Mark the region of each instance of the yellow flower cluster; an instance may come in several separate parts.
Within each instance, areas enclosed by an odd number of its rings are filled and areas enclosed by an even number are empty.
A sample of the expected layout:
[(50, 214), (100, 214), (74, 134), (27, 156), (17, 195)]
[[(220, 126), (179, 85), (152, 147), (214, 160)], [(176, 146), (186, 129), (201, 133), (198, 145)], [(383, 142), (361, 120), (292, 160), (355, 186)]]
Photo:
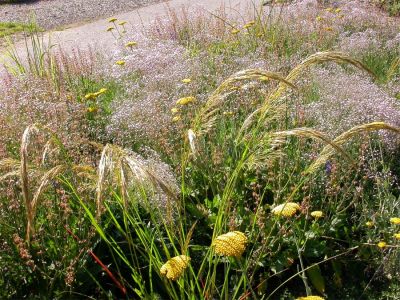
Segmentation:
[(238, 29), (234, 29), (230, 32), (235, 35), (239, 33), (241, 31)]
[(109, 32), (115, 29), (114, 27), (108, 27), (107, 30), (107, 32)]
[(373, 228), (374, 224), (372, 221), (367, 221), (365, 224), (366, 226), (371, 228), (372, 226)]
[(137, 42), (136, 42), (131, 41), (127, 43), (126, 42), (125, 47), (133, 48), (132, 47), (137, 45)]
[(182, 83), (186, 83), (186, 84), (191, 82), (191, 79), (189, 78), (184, 78), (186, 79), (182, 79)]
[(400, 218), (398, 217), (392, 217), (394, 218), (390, 218), (390, 222), (393, 224), (398, 225), (400, 225)]
[(117, 62), (116, 60), (116, 64), (120, 66), (126, 65), (125, 64), (126, 62), (122, 60), (118, 60)]
[(93, 93), (89, 93), (84, 96), (85, 99), (88, 100), (95, 99), (102, 94), (106, 93), (107, 91), (107, 89), (106, 88), (102, 88), (97, 92)]
[(307, 297), (301, 297), (295, 299), (297, 300), (323, 300), (325, 299), (319, 296), (305, 296)]
[(394, 233), (394, 238), (400, 240), (400, 233), (396, 233), (395, 235)]
[(311, 211), (311, 216), (315, 218), (316, 219), (322, 218), (324, 215), (322, 211), (313, 211), (312, 213)]
[(177, 100), (176, 104), (181, 105), (186, 105), (188, 104), (196, 101), (195, 97), (191, 96), (187, 97), (184, 97)]
[(108, 21), (111, 23), (113, 23), (117, 21), (117, 19), (113, 17), (114, 18), (110, 18)]
[(247, 29), (255, 25), (255, 21), (251, 21), (249, 22), (242, 27), (246, 29)]
[(292, 202), (288, 202), (288, 203), (281, 204), (275, 207), (271, 212), (275, 215), (280, 216), (282, 215), (286, 217), (291, 217), (296, 214), (297, 211), (300, 210), (300, 206), (296, 203)]
[(166, 276), (168, 280), (169, 279), (172, 280), (176, 280), (181, 276), (183, 272), (187, 267), (190, 260), (190, 257), (189, 257), (185, 255), (180, 255), (175, 257), (174, 257), (167, 261), (160, 269), (160, 274)]
[(382, 249), (386, 247), (387, 245), (387, 243), (383, 241), (382, 241), (378, 243), (377, 246)]
[(220, 255), (238, 257), (242, 255), (245, 250), (247, 242), (247, 238), (243, 232), (237, 231), (233, 231), (219, 236), (213, 241), (212, 245), (215, 249), (215, 252)]

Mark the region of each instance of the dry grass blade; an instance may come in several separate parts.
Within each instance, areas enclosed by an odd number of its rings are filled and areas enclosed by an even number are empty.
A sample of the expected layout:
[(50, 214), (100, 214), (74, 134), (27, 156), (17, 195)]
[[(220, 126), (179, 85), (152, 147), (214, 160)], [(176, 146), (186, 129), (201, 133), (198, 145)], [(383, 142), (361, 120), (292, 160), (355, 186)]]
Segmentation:
[[(288, 81), (293, 83), (307, 68), (313, 65), (325, 62), (345, 63), (350, 64), (358, 68), (366, 71), (374, 77), (375, 77), (374, 73), (361, 62), (355, 59), (344, 53), (340, 52), (330, 51), (324, 52), (318, 52), (310, 56), (303, 61), (294, 68), (285, 79)], [(280, 97), (287, 89), (287, 85), (281, 83), (276, 91), (271, 95), (270, 99), (274, 100)]]
[(33, 218), (33, 214), (31, 202), (31, 195), (29, 189), (29, 185), (27, 165), (28, 161), (28, 147), (30, 143), (32, 135), (36, 134), (39, 130), (36, 125), (29, 125), (25, 130), (23, 134), (21, 143), (20, 152), (21, 159), (20, 168), (20, 175), (22, 191), (23, 198), (25, 203), (27, 218), (27, 230), (26, 235), (27, 233), (26, 239), (29, 244), (31, 235), (33, 232), (33, 227), (31, 227)]
[(200, 112), (199, 117), (195, 121), (194, 127), (198, 133), (207, 132), (209, 128), (213, 127), (217, 113), (224, 102), (224, 100), (228, 94), (238, 90), (237, 83), (244, 81), (255, 80), (262, 81), (271, 80), (275, 80), (279, 81), (283, 85), (295, 88), (295, 86), (286, 79), (281, 76), (280, 74), (256, 69), (248, 69), (236, 73), (221, 83), (217, 89), (212, 93), (205, 105)]
[[(387, 130), (395, 132), (400, 134), (400, 128), (392, 126), (383, 122), (374, 122), (357, 126), (356, 126), (347, 131), (343, 133), (333, 140), (333, 144), (340, 146), (347, 142), (354, 137), (366, 132), (376, 131), (381, 130)], [(306, 173), (311, 173), (317, 170), (320, 166), (324, 165), (329, 158), (334, 154), (336, 149), (332, 145), (328, 145), (324, 147), (316, 161), (307, 169)]]

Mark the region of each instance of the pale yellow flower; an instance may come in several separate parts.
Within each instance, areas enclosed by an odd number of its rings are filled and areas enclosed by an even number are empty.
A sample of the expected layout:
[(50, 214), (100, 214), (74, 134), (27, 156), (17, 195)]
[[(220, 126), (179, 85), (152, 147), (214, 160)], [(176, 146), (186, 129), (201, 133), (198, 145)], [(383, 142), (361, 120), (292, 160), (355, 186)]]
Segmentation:
[(110, 23), (113, 23), (118, 20), (115, 18), (111, 18), (108, 20)]
[(122, 60), (118, 60), (120, 61), (116, 61), (116, 64), (120, 66), (126, 65), (125, 64), (126, 62)]
[(307, 297), (301, 297), (295, 299), (297, 300), (323, 300), (325, 299), (319, 296), (305, 296)]
[(129, 43), (128, 41), (125, 45), (125, 47), (129, 47), (132, 48), (132, 47), (137, 45), (137, 42), (131, 41)]
[(396, 233), (395, 235), (394, 233), (394, 238), (400, 240), (400, 233)]
[(190, 83), (191, 81), (191, 79), (189, 78), (184, 78), (186, 79), (182, 79), (182, 83)]
[(382, 241), (378, 243), (377, 246), (382, 249), (386, 247), (387, 245), (387, 243), (383, 241)]
[(95, 99), (97, 97), (96, 93), (89, 93), (84, 96), (84, 97), (86, 100)]
[(87, 108), (87, 110), (89, 113), (93, 113), (98, 111), (98, 108), (96, 107), (91, 107)]
[(279, 216), (282, 215), (286, 217), (291, 217), (296, 214), (296, 213), (300, 208), (300, 206), (296, 203), (292, 202), (288, 202), (288, 203), (281, 204), (275, 207), (271, 212), (274, 214)]
[(343, 10), (341, 8), (337, 8), (335, 11), (335, 13), (339, 13)]
[(311, 216), (315, 218), (316, 219), (322, 218), (324, 215), (322, 211), (313, 211), (312, 213), (311, 211)]
[(239, 231), (233, 231), (219, 236), (213, 241), (212, 246), (215, 250), (216, 253), (220, 255), (227, 256), (240, 257), (245, 250), (247, 242), (247, 238), (245, 234)]
[(398, 217), (392, 217), (394, 218), (390, 218), (390, 222), (396, 225), (399, 225), (400, 223), (400, 218)]
[(325, 9), (327, 12), (332, 12), (334, 10), (333, 7), (330, 7)]
[(195, 97), (191, 96), (188, 97), (184, 97), (177, 100), (176, 104), (181, 105), (186, 105), (190, 103), (195, 102)]
[(255, 25), (255, 21), (251, 21), (249, 22), (242, 27), (246, 29), (251, 27)]
[(160, 274), (166, 276), (168, 280), (169, 279), (172, 280), (176, 280), (181, 276), (183, 272), (188, 266), (190, 260), (191, 260), (189, 256), (184, 255), (180, 255), (175, 257), (174, 257), (167, 261), (160, 269)]
[(181, 117), (180, 116), (176, 116), (172, 118), (173, 123), (174, 122), (177, 122), (181, 120)]
[(98, 91), (98, 93), (102, 94), (108, 91), (107, 88), (102, 88)]
[(175, 107), (174, 106), (171, 110), (172, 113), (178, 113), (179, 111), (179, 109)]
[(230, 32), (235, 35), (239, 33), (241, 31), (238, 29), (234, 29)]
[(368, 221), (364, 224), (368, 227), (373, 227), (374, 225), (375, 224), (371, 221)]

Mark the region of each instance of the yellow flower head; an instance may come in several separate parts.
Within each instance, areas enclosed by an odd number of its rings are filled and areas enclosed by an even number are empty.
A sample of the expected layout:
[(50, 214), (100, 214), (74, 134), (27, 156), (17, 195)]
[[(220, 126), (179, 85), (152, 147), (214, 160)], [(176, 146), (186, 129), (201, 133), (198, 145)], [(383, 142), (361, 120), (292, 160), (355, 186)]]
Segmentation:
[(297, 300), (323, 300), (325, 299), (319, 296), (305, 296), (307, 297), (301, 297), (295, 299)]
[(337, 8), (335, 11), (335, 13), (339, 13), (343, 10), (341, 8)]
[(254, 26), (255, 22), (256, 21), (251, 21), (249, 22), (242, 27), (246, 29), (251, 27)]
[(235, 35), (239, 33), (241, 31), (238, 29), (234, 29), (230, 32)]
[(195, 97), (191, 96), (187, 97), (184, 97), (179, 99), (176, 103), (176, 104), (181, 105), (186, 105), (190, 103), (195, 102)]
[(390, 218), (390, 222), (393, 224), (398, 225), (400, 224), (400, 218), (398, 217), (392, 217), (394, 218)]
[(181, 255), (174, 257), (167, 261), (160, 269), (160, 274), (166, 276), (168, 280), (169, 279), (172, 280), (176, 280), (181, 276), (183, 272), (187, 267), (190, 260), (190, 257), (184, 255)]
[(330, 7), (325, 9), (327, 12), (332, 12), (334, 10), (333, 7)]
[(102, 88), (97, 92), (101, 94), (102, 94), (107, 92), (108, 90), (106, 88)]
[(311, 216), (315, 218), (316, 219), (322, 218), (324, 215), (322, 211), (313, 211), (312, 213), (311, 211)]
[(86, 110), (90, 113), (94, 113), (98, 111), (98, 108), (96, 107), (90, 107)]
[(297, 203), (291, 202), (287, 202), (289, 203), (284, 203), (277, 206), (273, 209), (272, 208), (272, 213), (278, 216), (282, 215), (286, 217), (291, 217), (296, 214), (296, 213), (300, 208), (300, 207)]
[(121, 21), (123, 22), (119, 22), (119, 25), (123, 26), (128, 22), (125, 21)]
[(375, 224), (371, 221), (368, 221), (364, 224), (368, 227), (373, 227), (374, 225)]
[(126, 65), (124, 64), (127, 62), (120, 60), (115, 62), (117, 63), (116, 64), (120, 66)]
[(115, 29), (114, 27), (108, 27), (107, 30), (107, 32), (109, 32)]
[(182, 83), (190, 83), (191, 81), (191, 79), (189, 78), (184, 78), (186, 79), (182, 79)]
[(243, 232), (237, 231), (233, 231), (219, 236), (213, 241), (212, 246), (215, 247), (215, 252), (220, 255), (227, 256), (240, 257), (245, 250), (247, 242), (247, 238)]
[(172, 113), (178, 113), (179, 111), (179, 109), (175, 107), (174, 106), (171, 110)]
[(400, 233), (396, 233), (395, 235), (394, 233), (394, 238), (400, 240)]
[(228, 116), (233, 116), (234, 114), (234, 112), (230, 111), (227, 111), (223, 112), (223, 115)]
[(115, 18), (111, 18), (108, 20), (110, 23), (113, 23), (118, 20)]
[(89, 93), (84, 96), (84, 97), (86, 100), (95, 99), (97, 97), (96, 93)]
[(319, 22), (323, 20), (323, 17), (321, 16), (317, 16), (316, 19), (316, 21), (320, 21)]
[(177, 116), (173, 117), (172, 121), (175, 122), (177, 122), (181, 120), (181, 117), (180, 116)]
[(131, 42), (126, 43), (125, 45), (126, 47), (130, 47), (130, 48), (137, 45), (137, 42), (129, 41)]
[(378, 243), (377, 246), (382, 249), (386, 247), (387, 245), (387, 243), (383, 241), (382, 241)]

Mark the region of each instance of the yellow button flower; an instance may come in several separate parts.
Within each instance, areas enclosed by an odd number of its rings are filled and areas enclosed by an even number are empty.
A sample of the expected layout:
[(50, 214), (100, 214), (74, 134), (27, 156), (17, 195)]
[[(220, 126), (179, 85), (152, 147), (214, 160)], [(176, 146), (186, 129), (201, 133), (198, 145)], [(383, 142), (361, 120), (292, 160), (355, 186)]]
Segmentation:
[(126, 65), (125, 64), (126, 62), (122, 60), (118, 60), (120, 61), (116, 61), (116, 64), (120, 66)]
[(173, 117), (172, 121), (175, 122), (177, 122), (181, 120), (181, 117), (180, 116), (177, 116)]
[(313, 211), (312, 213), (311, 211), (311, 216), (315, 218), (316, 219), (322, 218), (324, 215), (322, 211)]
[(190, 83), (191, 81), (191, 79), (189, 78), (184, 78), (186, 79), (182, 79), (182, 83)]
[(216, 253), (220, 255), (227, 256), (240, 257), (245, 250), (247, 242), (247, 238), (243, 232), (237, 231), (233, 231), (219, 236), (213, 241), (212, 246), (215, 250)]
[(373, 227), (374, 225), (375, 224), (371, 221), (368, 221), (364, 224), (368, 227)]
[(400, 233), (396, 233), (395, 235), (394, 233), (394, 238), (400, 240)]
[(195, 102), (195, 97), (190, 96), (188, 97), (184, 97), (179, 99), (176, 103), (176, 104), (181, 105), (186, 105), (190, 103)]
[(179, 112), (179, 109), (175, 107), (171, 109), (171, 112), (174, 113), (174, 114)]
[(274, 214), (278, 216), (282, 215), (286, 217), (291, 217), (296, 214), (297, 211), (300, 210), (300, 206), (296, 203), (292, 202), (288, 202), (288, 203), (281, 204), (275, 207), (271, 212)]
[(86, 100), (95, 99), (97, 97), (96, 93), (89, 93), (84, 96), (84, 97)]
[(172, 280), (176, 280), (181, 276), (183, 272), (187, 267), (191, 258), (185, 255), (180, 255), (175, 257), (174, 257), (167, 261), (160, 269), (160, 274), (166, 276), (168, 280), (169, 279)]
[(107, 88), (102, 88), (97, 92), (101, 94), (108, 92), (106, 91), (108, 91)]
[(319, 296), (305, 296), (307, 297), (301, 297), (295, 299), (297, 300), (323, 300), (325, 299)]
[(108, 27), (107, 30), (107, 32), (109, 32), (115, 29), (114, 27)]
[(113, 23), (118, 20), (115, 18), (111, 18), (108, 20), (110, 23)]
[(386, 247), (387, 245), (387, 243), (383, 241), (382, 241), (378, 243), (377, 246), (382, 249)]
[(127, 47), (133, 48), (132, 47), (137, 45), (137, 42), (131, 41), (127, 43), (124, 45)]
[(400, 218), (398, 217), (392, 217), (394, 218), (390, 218), (390, 222), (393, 224), (398, 225), (400, 224)]

